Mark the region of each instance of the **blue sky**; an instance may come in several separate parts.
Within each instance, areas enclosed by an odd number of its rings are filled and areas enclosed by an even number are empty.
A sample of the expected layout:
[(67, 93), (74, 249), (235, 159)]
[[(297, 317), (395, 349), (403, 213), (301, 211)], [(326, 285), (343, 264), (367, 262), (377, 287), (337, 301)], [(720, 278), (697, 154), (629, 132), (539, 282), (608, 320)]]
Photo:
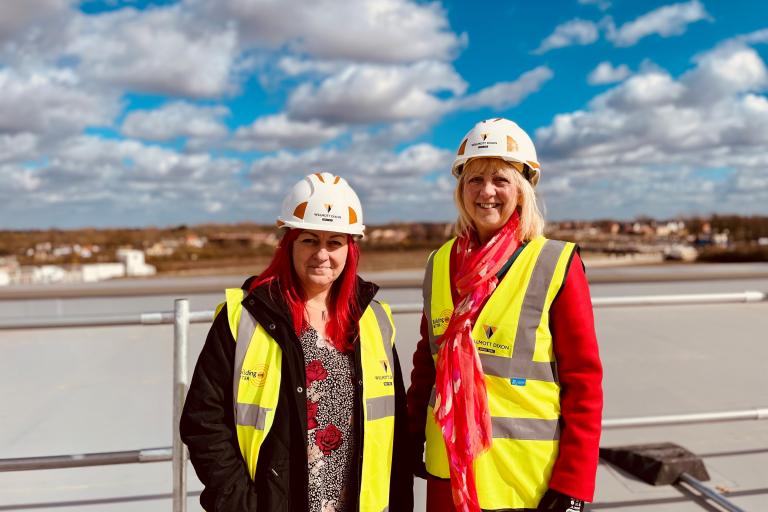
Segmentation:
[(361, 196), (367, 223), (410, 220), (448, 221), (454, 218), (450, 164), (462, 136), (480, 119), (502, 116), (513, 119), (534, 138), (543, 170), (538, 192), (549, 219), (631, 218), (640, 215), (663, 217), (717, 213), (768, 214), (768, 69), (768, 11), (755, 2), (574, 0), (557, 2), (364, 0), (349, 2), (323, 0), (105, 1), (29, 0), (4, 5), (0, 32), (0, 229), (97, 226), (141, 226), (246, 221), (272, 223), (287, 189), (304, 174), (324, 170), (346, 177)]

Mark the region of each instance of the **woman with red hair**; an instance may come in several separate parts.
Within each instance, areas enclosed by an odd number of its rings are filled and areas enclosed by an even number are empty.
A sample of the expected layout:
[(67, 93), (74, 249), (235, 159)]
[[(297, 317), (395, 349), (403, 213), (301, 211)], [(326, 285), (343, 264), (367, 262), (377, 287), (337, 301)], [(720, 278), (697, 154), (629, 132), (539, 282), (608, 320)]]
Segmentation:
[(397, 446), (406, 441), (405, 395), (394, 340), (394, 325), (388, 304), (373, 299), (379, 287), (356, 276), (359, 251), (356, 239), (363, 235), (362, 212), (358, 197), (344, 179), (327, 173), (311, 174), (296, 184), (284, 201), (278, 226), (285, 231), (269, 266), (258, 276), (248, 279), (241, 288), (227, 290), (198, 360), (179, 427), (198, 476), (205, 487), (199, 500), (206, 511), (249, 511), (322, 512), (368, 510), (410, 511), (413, 507), (412, 477), (406, 452)]

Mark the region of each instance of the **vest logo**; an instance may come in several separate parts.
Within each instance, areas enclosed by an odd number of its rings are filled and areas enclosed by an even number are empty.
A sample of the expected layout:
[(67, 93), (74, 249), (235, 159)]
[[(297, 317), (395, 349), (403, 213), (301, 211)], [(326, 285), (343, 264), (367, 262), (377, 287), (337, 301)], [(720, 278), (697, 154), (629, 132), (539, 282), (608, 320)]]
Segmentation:
[(331, 210), (333, 205), (331, 204), (326, 203), (324, 206), (327, 212), (330, 213)]
[(509, 344), (501, 339), (505, 334), (502, 332), (499, 337), (494, 337), (499, 328), (498, 326), (482, 324), (482, 328), (481, 333), (477, 333), (478, 339), (473, 338), (476, 347), (479, 352), (505, 357), (511, 357), (511, 349)]
[(390, 373), (390, 369), (389, 366), (388, 361), (384, 360), (380, 360), (380, 362), (385, 373)]
[(449, 309), (444, 309), (437, 318), (433, 318), (431, 322), (433, 331), (436, 331), (440, 329), (444, 330), (447, 326), (449, 322), (452, 315), (453, 311)]
[(259, 387), (263, 386), (266, 380), (267, 374), (267, 370), (265, 365), (261, 364), (255, 366), (254, 369), (241, 370), (241, 380), (252, 385)]

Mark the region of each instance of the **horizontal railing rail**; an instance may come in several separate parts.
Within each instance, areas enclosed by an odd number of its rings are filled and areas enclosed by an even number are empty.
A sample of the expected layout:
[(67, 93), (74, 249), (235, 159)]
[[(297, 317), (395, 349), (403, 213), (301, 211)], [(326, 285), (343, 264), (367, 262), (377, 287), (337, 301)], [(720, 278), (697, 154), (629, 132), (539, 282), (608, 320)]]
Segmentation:
[(172, 460), (172, 447), (167, 447), (136, 450), (66, 455), (0, 459), (0, 472), (7, 472), (80, 467), (155, 462), (164, 462)]
[[(166, 462), (172, 460), (172, 447), (167, 447), (114, 452), (52, 456), (0, 459), (0, 472), (4, 472), (66, 468), (90, 466), (156, 462)], [(604, 419), (602, 423), (602, 429), (638, 428), (688, 424), (702, 424), (718, 422), (757, 420), (768, 420), (768, 408), (758, 408), (754, 409), (671, 415)]]
[[(99, 327), (174, 324), (174, 311), (155, 312), (113, 315), (60, 317), (50, 317), (23, 319), (6, 318), (0, 320), (0, 330), (15, 330), (53, 328)], [(754, 303), (768, 300), (768, 294), (756, 290), (734, 293), (659, 295), (614, 297), (596, 297), (592, 299), (594, 308), (621, 306), (625, 307), (665, 305), (710, 304)], [(422, 303), (401, 303), (391, 305), (393, 314), (407, 314), (422, 313)], [(189, 311), (189, 323), (205, 323), (213, 320), (214, 310)]]

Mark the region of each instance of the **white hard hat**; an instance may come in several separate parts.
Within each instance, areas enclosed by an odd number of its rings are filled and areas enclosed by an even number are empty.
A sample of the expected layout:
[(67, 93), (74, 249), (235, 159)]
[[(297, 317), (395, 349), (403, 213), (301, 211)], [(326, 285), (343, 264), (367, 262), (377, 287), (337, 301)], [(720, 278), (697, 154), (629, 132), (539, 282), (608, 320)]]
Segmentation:
[(284, 200), (277, 222), (278, 227), (327, 231), (350, 234), (356, 236), (362, 236), (364, 231), (362, 208), (358, 197), (354, 191), (343, 178), (326, 172), (309, 174), (296, 184)]
[(505, 118), (494, 118), (477, 123), (465, 136), (458, 150), (452, 166), (452, 174), (458, 178), (463, 170), (464, 166), (470, 159), (488, 157), (499, 158), (509, 162), (524, 164), (522, 174), (534, 187), (539, 179), (540, 167), (533, 142), (526, 132), (515, 123)]

